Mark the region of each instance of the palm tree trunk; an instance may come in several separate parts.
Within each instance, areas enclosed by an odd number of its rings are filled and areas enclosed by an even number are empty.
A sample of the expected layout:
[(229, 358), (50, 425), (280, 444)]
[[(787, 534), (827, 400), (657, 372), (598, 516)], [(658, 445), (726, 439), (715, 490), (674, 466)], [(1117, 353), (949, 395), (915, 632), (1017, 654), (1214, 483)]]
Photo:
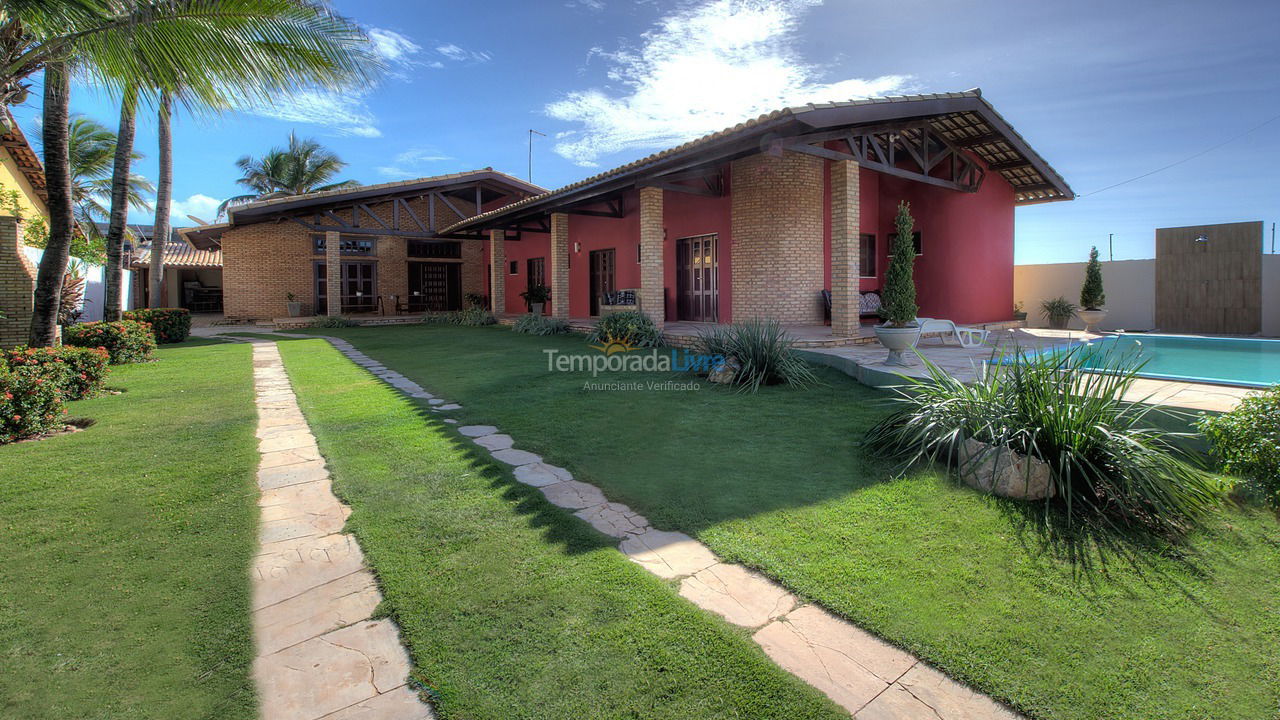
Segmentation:
[(132, 85), (125, 89), (122, 103), (113, 168), (109, 225), (106, 241), (107, 262), (104, 272), (104, 319), (108, 321), (119, 320), (121, 315), (123, 257), (123, 243), (127, 220), (128, 204), (128, 186), (135, 135), (137, 87)]
[(172, 139), (170, 127), (172, 96), (166, 91), (161, 94), (158, 130), (159, 140), (159, 178), (157, 184), (155, 215), (150, 262), (150, 290), (149, 307), (154, 308), (162, 307), (161, 294), (164, 283), (164, 267), (163, 252), (171, 234), (170, 211), (170, 203), (172, 190)]
[(72, 236), (74, 229), (72, 191), (69, 156), (69, 76), (65, 62), (51, 62), (45, 67), (42, 129), (48, 208), (50, 214), (49, 237), (38, 269), (29, 339), (29, 344), (34, 347), (52, 346), (57, 338), (57, 323), (62, 287), (69, 259)]

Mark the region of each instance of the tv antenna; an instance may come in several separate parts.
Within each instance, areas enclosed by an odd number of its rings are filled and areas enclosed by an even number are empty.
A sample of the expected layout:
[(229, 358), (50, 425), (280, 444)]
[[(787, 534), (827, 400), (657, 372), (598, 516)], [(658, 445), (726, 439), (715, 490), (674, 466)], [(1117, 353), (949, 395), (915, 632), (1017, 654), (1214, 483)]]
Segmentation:
[(529, 128), (528, 133), (528, 181), (532, 184), (532, 150), (534, 135), (546, 137), (546, 134)]

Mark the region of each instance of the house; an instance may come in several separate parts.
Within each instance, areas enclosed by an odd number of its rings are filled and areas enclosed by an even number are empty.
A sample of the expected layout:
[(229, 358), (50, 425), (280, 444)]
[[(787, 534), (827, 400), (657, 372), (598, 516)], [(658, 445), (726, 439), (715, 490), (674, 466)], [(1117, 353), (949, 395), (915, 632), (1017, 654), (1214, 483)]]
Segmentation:
[[(546, 192), (539, 187), (489, 169), (258, 201), (230, 208), (226, 223), (184, 229), (181, 234), (198, 250), (221, 249), (224, 310), (228, 319), (257, 320), (286, 318), (290, 297), (302, 304), (303, 314), (452, 310), (461, 309), (466, 295), (481, 297), (487, 294), (482, 242), (477, 237), (464, 241), (444, 235), (440, 229), (493, 209)], [(331, 287), (340, 288), (340, 302), (329, 305)]]
[(28, 337), (32, 313), (36, 268), (24, 252), (22, 238), (25, 225), (38, 217), (48, 222), (47, 193), (42, 164), (13, 117), (6, 108), (0, 116), (0, 191), (4, 193), (0, 201), (0, 348), (25, 343)]
[[(1073, 199), (1072, 189), (976, 90), (963, 92), (816, 104), (782, 109), (547, 193), (492, 170), (253, 203), (234, 210), (228, 223), (186, 233), (197, 248), (222, 241), (228, 317), (279, 317), (286, 293), (294, 293), (318, 313), (327, 311), (325, 287), (342, 282), (342, 311), (387, 309), (425, 293), (407, 309), (445, 309), (458, 306), (459, 294), (481, 296), (501, 315), (526, 311), (520, 293), (536, 283), (551, 287), (550, 314), (578, 320), (598, 315), (602, 297), (634, 289), (640, 308), (661, 326), (771, 318), (839, 342), (861, 336), (860, 294), (879, 290), (884, 279), (896, 205), (907, 200), (916, 219), (916, 276), (920, 314), (970, 323), (1006, 322), (1012, 317), (1014, 209), (1020, 205)], [(823, 290), (831, 292), (830, 328), (826, 329)], [(488, 184), (488, 193), (469, 199), (471, 185)], [(327, 233), (340, 239), (341, 251), (325, 245)], [(341, 274), (325, 261), (340, 258)], [(424, 223), (428, 199), (434, 216)]]
[[(164, 279), (159, 307), (183, 307), (194, 313), (221, 313), (223, 309), (222, 288), (222, 253), (215, 247), (197, 250), (181, 236), (182, 228), (173, 229), (164, 250)], [(126, 268), (132, 271), (130, 305), (135, 308), (149, 307), (151, 250), (154, 239), (154, 226), (131, 224), (128, 229), (124, 250)]]

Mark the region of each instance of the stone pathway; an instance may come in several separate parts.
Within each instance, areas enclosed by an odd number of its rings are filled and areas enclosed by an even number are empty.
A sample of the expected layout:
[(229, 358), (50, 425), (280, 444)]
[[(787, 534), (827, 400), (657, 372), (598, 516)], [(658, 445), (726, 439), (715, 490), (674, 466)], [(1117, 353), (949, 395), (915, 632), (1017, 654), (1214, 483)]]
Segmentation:
[(253, 622), (256, 652), (253, 670), (264, 720), (425, 720), (435, 716), (407, 684), (410, 661), (392, 621), (370, 619), (382, 597), (354, 538), (341, 532), (350, 510), (332, 494), (328, 472), (294, 394), (275, 343), (254, 341), (253, 354), (261, 461), (258, 473), (261, 512), (260, 549), (253, 566)]
[[(685, 534), (652, 528), (646, 519), (623, 504), (609, 502), (598, 487), (575, 480), (568, 470), (545, 463), (539, 455), (515, 448), (513, 439), (492, 425), (457, 426), (457, 430), (497, 460), (513, 467), (516, 480), (539, 489), (552, 504), (565, 508), (601, 532), (620, 540), (619, 551), (661, 579), (679, 580), (681, 596), (741, 627), (756, 629), (752, 637), (776, 663), (826, 694), (858, 720), (1014, 720), (1021, 717), (1007, 708), (953, 680), (909, 654), (810, 603), (804, 603), (776, 583), (741, 566), (721, 562), (707, 547)], [(434, 413), (445, 413), (462, 407), (436, 396), (338, 338), (310, 335), (285, 335), (300, 338), (324, 338), (348, 358), (410, 397), (426, 400)], [(386, 684), (401, 682), (408, 669), (385, 672)], [(305, 465), (315, 452), (313, 440), (295, 462)], [(347, 536), (329, 536), (323, 538), (342, 538), (358, 562), (359, 550)], [(388, 653), (394, 644), (394, 628), (388, 628), (390, 641), (377, 647)], [(406, 720), (424, 716), (405, 714)], [(373, 674), (374, 690), (379, 676)], [(272, 344), (270, 352), (279, 361)]]

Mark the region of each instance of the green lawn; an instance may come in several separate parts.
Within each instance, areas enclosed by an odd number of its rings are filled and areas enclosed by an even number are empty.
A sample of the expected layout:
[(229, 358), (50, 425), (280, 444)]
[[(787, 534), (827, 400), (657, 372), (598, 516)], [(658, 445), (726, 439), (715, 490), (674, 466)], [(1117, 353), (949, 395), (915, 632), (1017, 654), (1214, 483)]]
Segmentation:
[(233, 719), (257, 717), (249, 668), (252, 656), (248, 570), (256, 545), (256, 426), (249, 346), (192, 342), (159, 350), (156, 363), (114, 367), (107, 384), (127, 392), (70, 404), (71, 416), (96, 418), (97, 424), (83, 432), (0, 448), (0, 717), (32, 719), (181, 718)]
[(335, 491), (354, 509), (347, 527), (356, 535), (384, 590), (384, 610), (397, 618), (423, 684), (437, 693), (443, 717), (503, 720), (510, 718), (606, 719), (847, 718), (822, 695), (773, 665), (744, 632), (682, 600), (670, 586), (623, 558), (615, 544), (511, 477), (510, 470), (477, 453), (475, 446), (320, 341), (281, 342), (288, 373), (333, 474)]
[[(410, 326), (313, 331), (342, 337), (435, 392), (464, 404), (463, 421), (496, 424), (529, 448), (647, 515), (656, 527), (682, 530), (700, 538), (720, 555), (761, 569), (783, 583), (1033, 716), (1058, 719), (1133, 718), (1275, 718), (1280, 686), (1280, 527), (1275, 517), (1255, 510), (1226, 510), (1191, 538), (1183, 558), (1138, 553), (1138, 567), (1117, 561), (1087, 574), (1041, 546), (1041, 536), (1014, 504), (982, 496), (928, 472), (897, 479), (858, 446), (862, 432), (882, 414), (882, 395), (826, 368), (819, 372), (827, 386), (802, 392), (772, 387), (753, 397), (706, 385), (694, 392), (603, 392), (584, 389), (584, 375), (548, 372), (544, 348), (585, 351), (582, 337), (533, 338), (498, 328)], [(600, 380), (668, 380), (652, 374), (602, 376)], [(544, 530), (557, 543), (576, 526), (571, 523)], [(511, 501), (537, 503), (522, 489), (512, 488)], [(470, 537), (448, 538), (452, 548), (474, 540)], [(383, 472), (396, 476), (393, 462)]]

